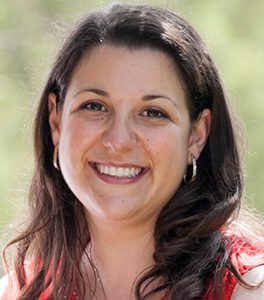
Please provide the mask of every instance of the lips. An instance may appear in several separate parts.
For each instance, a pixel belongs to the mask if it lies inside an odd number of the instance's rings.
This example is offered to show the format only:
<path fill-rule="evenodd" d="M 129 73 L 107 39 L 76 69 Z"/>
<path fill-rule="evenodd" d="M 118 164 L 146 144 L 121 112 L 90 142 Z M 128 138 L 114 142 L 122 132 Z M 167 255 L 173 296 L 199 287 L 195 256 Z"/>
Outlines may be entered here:
<path fill-rule="evenodd" d="M 118 164 L 110 162 L 105 163 L 99 162 L 90 162 L 89 164 L 100 179 L 108 183 L 115 184 L 128 184 L 136 182 L 141 179 L 141 177 L 145 175 L 149 169 L 150 168 L 143 167 L 136 165 L 124 163 L 120 164 L 119 162 Z"/>

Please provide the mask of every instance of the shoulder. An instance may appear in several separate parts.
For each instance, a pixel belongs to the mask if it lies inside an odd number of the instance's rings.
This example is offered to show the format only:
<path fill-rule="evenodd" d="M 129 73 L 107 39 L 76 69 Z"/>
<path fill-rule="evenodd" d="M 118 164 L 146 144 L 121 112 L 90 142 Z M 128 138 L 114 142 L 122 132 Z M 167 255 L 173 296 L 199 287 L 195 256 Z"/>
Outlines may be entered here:
<path fill-rule="evenodd" d="M 226 247 L 229 254 L 229 258 L 232 263 L 237 269 L 237 270 L 242 276 L 252 269 L 256 268 L 256 267 L 264 265 L 264 243 L 262 242 L 247 238 L 232 236 L 226 239 L 227 243 Z"/>
<path fill-rule="evenodd" d="M 9 282 L 9 280 L 8 275 L 6 275 L 0 279 L 0 299 L 6 299 L 6 294 L 8 290 Z"/>
<path fill-rule="evenodd" d="M 14 300 L 19 295 L 20 291 L 18 282 L 16 274 L 14 270 L 13 270 L 1 278 L 0 279 L 0 300 Z M 30 281 L 32 278 L 32 270 L 34 266 L 32 262 L 27 261 L 23 264 L 26 277 L 26 283 Z"/>
<path fill-rule="evenodd" d="M 16 298 L 17 292 L 18 291 L 16 282 L 14 279 L 14 275 L 12 274 L 8 274 L 6 275 L 0 279 L 0 300 L 12 300 Z"/>
<path fill-rule="evenodd" d="M 258 288 L 250 289 L 245 288 L 235 280 L 233 280 L 233 287 L 231 287 L 230 292 L 232 289 L 230 300 L 264 299 L 264 284 L 260 283 L 264 281 L 264 247 L 263 242 L 257 241 L 256 239 L 242 238 L 237 237 L 233 236 L 229 241 L 230 251 L 230 259 L 232 263 L 243 278 L 246 282 L 254 286 L 260 285 Z M 232 275 L 233 279 L 235 277 Z"/>
<path fill-rule="evenodd" d="M 250 299 L 254 300 L 264 299 L 264 265 L 260 265 L 260 266 L 254 268 L 247 272 L 243 277 L 247 282 L 253 285 L 257 285 L 261 283 L 263 283 L 258 288 L 250 290 L 245 288 L 238 284 L 234 290 L 234 291 L 230 300 L 246 300 Z"/>

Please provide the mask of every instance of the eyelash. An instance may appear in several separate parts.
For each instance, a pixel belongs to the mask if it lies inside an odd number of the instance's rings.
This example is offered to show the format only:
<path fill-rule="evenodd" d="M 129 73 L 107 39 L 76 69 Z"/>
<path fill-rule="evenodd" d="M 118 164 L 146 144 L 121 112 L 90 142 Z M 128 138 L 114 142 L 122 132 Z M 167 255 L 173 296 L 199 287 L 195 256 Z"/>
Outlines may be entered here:
<path fill-rule="evenodd" d="M 147 118 L 154 119 L 167 119 L 168 117 L 168 115 L 159 109 L 155 108 L 148 108 L 143 111 L 142 115 Z M 99 102 L 89 102 L 82 107 L 85 109 L 87 109 L 91 111 L 95 111 L 98 112 L 98 111 L 102 112 L 106 112 L 108 111 L 106 107 L 102 104 Z M 152 116 L 147 115 L 147 113 L 152 113 Z M 154 112 L 154 117 L 153 115 Z"/>
<path fill-rule="evenodd" d="M 149 108 L 145 110 L 144 110 L 142 114 L 145 116 L 143 117 L 158 119 L 163 119 L 168 118 L 168 115 L 164 113 L 164 112 L 159 109 L 153 108 Z M 152 116 L 148 116 L 143 114 L 146 112 L 148 113 L 149 112 L 153 113 L 154 111 L 155 115 L 154 117 Z"/>
<path fill-rule="evenodd" d="M 90 102 L 86 104 L 82 107 L 85 109 L 87 109 L 91 111 L 94 111 L 107 112 L 107 108 L 102 104 L 99 102 Z M 92 106 L 97 106 L 97 109 L 94 108 L 96 107 L 92 108 Z M 98 109 L 98 107 L 99 105 L 101 109 Z M 102 109 L 103 107 L 103 111 Z"/>

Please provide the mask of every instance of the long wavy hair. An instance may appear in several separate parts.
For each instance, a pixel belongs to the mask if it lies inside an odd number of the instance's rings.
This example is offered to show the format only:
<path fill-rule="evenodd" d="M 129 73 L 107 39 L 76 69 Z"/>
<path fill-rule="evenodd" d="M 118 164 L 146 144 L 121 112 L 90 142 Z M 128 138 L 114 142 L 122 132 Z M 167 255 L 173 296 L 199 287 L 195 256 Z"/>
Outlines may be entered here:
<path fill-rule="evenodd" d="M 215 299 L 221 299 L 221 285 L 224 269 L 229 268 L 242 284 L 243 280 L 229 258 L 229 250 L 226 244 L 225 231 L 233 217 L 239 209 L 243 187 L 243 180 L 239 155 L 227 100 L 219 74 L 203 42 L 194 28 L 181 17 L 164 9 L 141 5 L 131 5 L 117 4 L 107 9 L 90 13 L 79 22 L 65 41 L 55 61 L 42 94 L 35 119 L 34 127 L 35 169 L 29 195 L 30 213 L 27 228 L 6 247 L 17 243 L 17 253 L 15 263 L 15 272 L 18 280 L 20 291 L 18 299 L 36 299 L 46 290 L 51 291 L 46 299 L 56 299 L 69 298 L 73 290 L 78 289 L 80 299 L 84 299 L 85 291 L 84 279 L 80 270 L 80 260 L 89 240 L 89 230 L 83 206 L 66 184 L 62 175 L 53 166 L 53 154 L 54 150 L 49 123 L 48 96 L 51 92 L 57 95 L 57 110 L 63 109 L 64 99 L 74 71 L 82 58 L 88 51 L 104 44 L 126 47 L 133 50 L 142 48 L 157 49 L 171 56 L 177 65 L 185 92 L 191 121 L 197 120 L 202 110 L 209 107 L 212 114 L 212 122 L 209 137 L 197 163 L 198 171 L 196 180 L 190 184 L 182 183 L 174 195 L 168 202 L 157 219 L 154 236 L 155 248 L 153 255 L 156 264 L 141 274 L 135 285 L 136 298 L 142 300 L 150 299 L 157 291 L 170 290 L 169 299 L 199 299 L 207 292 L 206 285 L 210 277 L 214 279 Z M 27 260 L 34 263 L 30 266 L 31 280 L 27 280 L 25 265 Z M 157 279 L 161 279 L 160 285 L 150 291 L 149 286 Z"/>

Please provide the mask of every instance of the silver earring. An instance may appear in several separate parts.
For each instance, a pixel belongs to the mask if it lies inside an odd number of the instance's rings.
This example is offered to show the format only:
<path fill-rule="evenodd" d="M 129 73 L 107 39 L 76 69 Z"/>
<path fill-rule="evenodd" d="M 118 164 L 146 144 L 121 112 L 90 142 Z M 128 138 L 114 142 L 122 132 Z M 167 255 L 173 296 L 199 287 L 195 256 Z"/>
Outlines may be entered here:
<path fill-rule="evenodd" d="M 53 164 L 54 168 L 60 171 L 59 163 L 58 158 L 58 145 L 56 145 L 54 149 L 53 158 Z"/>
<path fill-rule="evenodd" d="M 183 180 L 185 184 L 188 184 L 194 181 L 195 181 L 197 174 L 197 166 L 196 159 L 191 153 L 192 159 L 192 174 L 189 175 L 188 172 L 189 174 L 188 170 L 186 173 L 183 177 Z"/>

